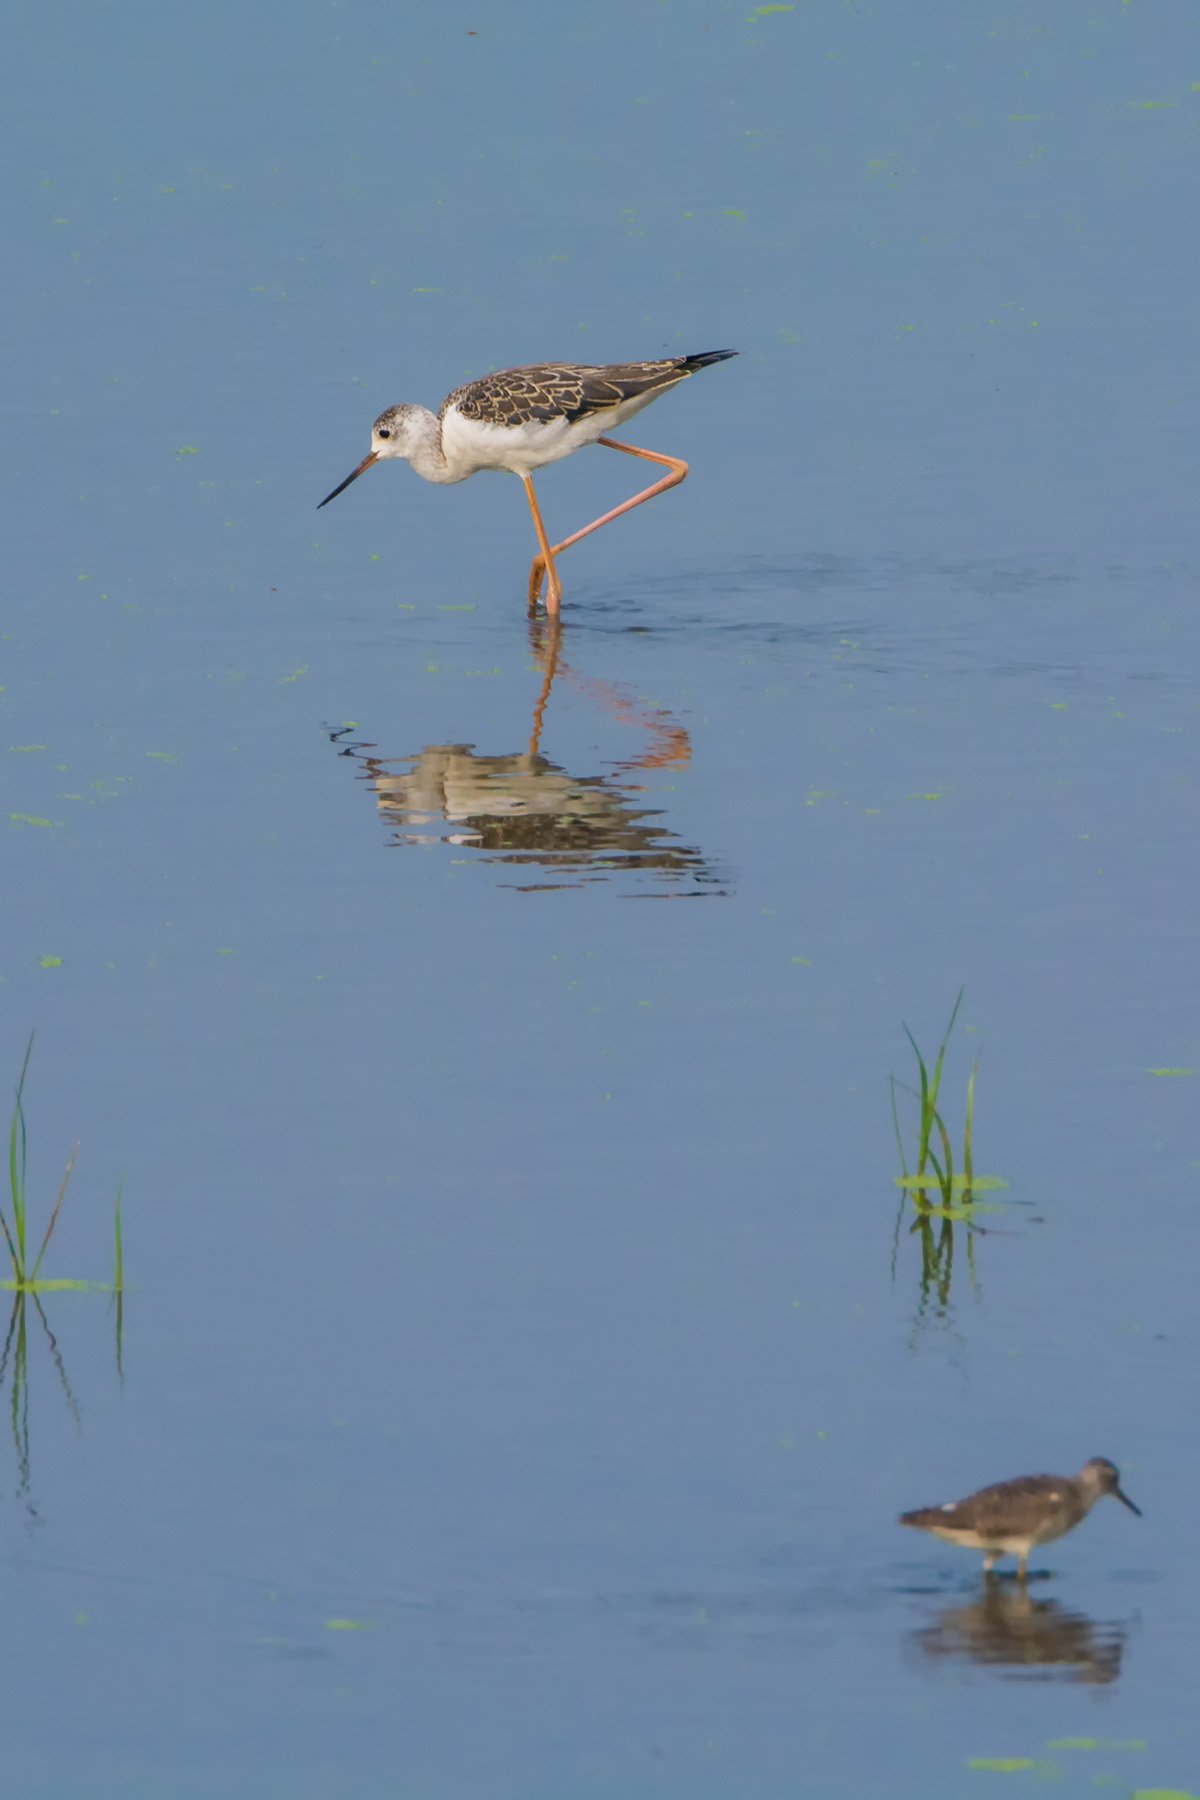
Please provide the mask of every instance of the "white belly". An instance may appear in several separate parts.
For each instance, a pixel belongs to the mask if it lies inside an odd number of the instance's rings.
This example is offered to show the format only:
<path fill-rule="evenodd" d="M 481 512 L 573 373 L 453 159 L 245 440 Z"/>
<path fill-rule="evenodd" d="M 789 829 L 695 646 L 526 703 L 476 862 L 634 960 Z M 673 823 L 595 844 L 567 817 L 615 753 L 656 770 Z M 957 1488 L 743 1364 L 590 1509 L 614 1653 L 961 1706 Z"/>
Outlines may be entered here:
<path fill-rule="evenodd" d="M 456 406 L 449 409 L 442 420 L 442 450 L 454 473 L 450 479 L 459 480 L 480 470 L 501 470 L 524 476 L 541 467 L 564 458 L 608 434 L 657 398 L 661 389 L 573 421 L 562 418 L 511 425 L 500 425 L 462 417 Z"/>
<path fill-rule="evenodd" d="M 1020 1533 L 1008 1533 L 1002 1530 L 985 1533 L 961 1528 L 929 1526 L 928 1530 L 943 1541 L 962 1547 L 1006 1555 L 1019 1555 L 1036 1546 L 1055 1541 L 1071 1530 L 1074 1520 L 1060 1516 L 1049 1520 L 1040 1528 Z"/>

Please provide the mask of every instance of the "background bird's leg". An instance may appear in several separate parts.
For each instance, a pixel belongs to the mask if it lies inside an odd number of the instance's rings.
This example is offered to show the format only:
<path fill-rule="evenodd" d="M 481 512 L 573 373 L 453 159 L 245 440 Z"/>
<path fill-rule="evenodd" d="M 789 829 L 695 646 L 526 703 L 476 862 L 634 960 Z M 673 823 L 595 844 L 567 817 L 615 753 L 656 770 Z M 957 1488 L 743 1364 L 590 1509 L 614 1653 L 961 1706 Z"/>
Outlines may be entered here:
<path fill-rule="evenodd" d="M 671 473 L 547 551 L 543 537 L 543 555 L 535 559 L 531 569 L 529 590 L 531 607 L 536 604 L 546 567 L 546 556 L 551 559 L 595 530 L 684 480 L 689 472 L 689 465 L 684 461 L 600 436 L 597 442 L 606 447 L 665 466 Z M 548 610 L 555 610 L 547 600 Z"/>
<path fill-rule="evenodd" d="M 546 607 L 548 614 L 554 616 L 558 614 L 561 600 L 561 587 L 554 564 L 554 552 L 550 547 L 531 478 L 524 475 L 524 483 L 542 554 L 536 559 L 534 567 L 540 570 L 536 587 L 531 578 L 530 591 L 530 613 L 536 605 L 541 585 L 542 573 L 546 573 L 548 584 Z"/>

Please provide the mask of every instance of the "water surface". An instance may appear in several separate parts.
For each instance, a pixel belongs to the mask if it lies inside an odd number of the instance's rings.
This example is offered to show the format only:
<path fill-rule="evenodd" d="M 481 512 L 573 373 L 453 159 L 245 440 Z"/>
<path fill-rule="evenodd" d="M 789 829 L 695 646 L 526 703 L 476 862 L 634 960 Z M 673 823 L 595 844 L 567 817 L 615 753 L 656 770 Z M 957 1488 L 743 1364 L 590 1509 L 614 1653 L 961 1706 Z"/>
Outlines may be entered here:
<path fill-rule="evenodd" d="M 106 1281 L 114 1196 L 124 1183 L 122 1372 L 105 1295 L 51 1292 L 28 1318 L 14 1438 L 0 1466 L 9 1783 L 22 1797 L 703 1796 L 887 1793 L 936 1800 L 1054 1777 L 1066 1793 L 1200 1788 L 1192 1651 L 1200 1571 L 1189 1514 L 1197 1350 L 1196 659 L 1193 16 L 1181 5 L 798 4 L 792 9 L 632 0 L 597 9 L 454 4 L 30 10 L 9 68 L 11 521 L 1 703 L 6 845 L 0 1051 L 14 1075 L 36 1028 L 27 1104 L 34 1209 L 44 1219 L 75 1139 L 83 1145 L 47 1270 Z M 444 491 L 385 467 L 316 515 L 382 408 L 524 360 L 646 357 L 729 345 L 742 354 L 662 400 L 631 437 L 692 461 L 689 483 L 569 552 L 562 635 L 524 617 L 531 530 L 517 484 L 487 478 Z M 1053 1579 L 984 1591 L 975 1559 L 897 1529 L 894 1514 L 1023 1470 L 1074 1469 L 1094 1453 L 1117 1459 L 1144 1520 L 1108 1506 L 1041 1559 Z M 946 1113 L 956 1131 L 977 1052 L 976 1165 L 1008 1182 L 970 1247 L 900 1225 L 888 1077 L 913 1075 L 902 1023 L 935 1048 L 960 986 L 967 992 L 947 1057 Z M 568 532 L 630 492 L 622 459 L 587 454 L 540 480 L 549 528 Z"/>

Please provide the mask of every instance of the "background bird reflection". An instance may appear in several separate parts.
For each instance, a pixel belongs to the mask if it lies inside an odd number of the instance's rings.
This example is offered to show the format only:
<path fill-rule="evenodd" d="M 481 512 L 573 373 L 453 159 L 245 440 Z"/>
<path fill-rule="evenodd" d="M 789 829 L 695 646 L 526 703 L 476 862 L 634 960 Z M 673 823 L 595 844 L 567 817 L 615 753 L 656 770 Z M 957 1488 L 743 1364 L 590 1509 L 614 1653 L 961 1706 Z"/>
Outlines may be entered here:
<path fill-rule="evenodd" d="M 1120 1675 L 1126 1637 L 1126 1627 L 1119 1622 L 1098 1622 L 1082 1611 L 1069 1610 L 1055 1600 L 1036 1600 L 1022 1587 L 993 1577 L 985 1581 L 982 1596 L 966 1605 L 953 1604 L 940 1612 L 935 1621 L 911 1634 L 913 1649 L 932 1659 L 955 1659 L 998 1670 L 1012 1679 L 1061 1679 L 1085 1685 L 1110 1686 Z"/>

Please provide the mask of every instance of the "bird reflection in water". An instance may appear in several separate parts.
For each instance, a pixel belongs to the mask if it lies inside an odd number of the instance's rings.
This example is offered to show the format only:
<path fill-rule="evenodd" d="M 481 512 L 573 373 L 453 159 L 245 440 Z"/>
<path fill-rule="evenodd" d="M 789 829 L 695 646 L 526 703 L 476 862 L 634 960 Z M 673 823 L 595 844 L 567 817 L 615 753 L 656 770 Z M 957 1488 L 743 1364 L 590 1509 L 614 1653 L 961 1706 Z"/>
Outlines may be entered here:
<path fill-rule="evenodd" d="M 1126 1636 L 1125 1625 L 1115 1622 L 1098 1623 L 1083 1612 L 1069 1610 L 1054 1600 L 1035 1600 L 1024 1586 L 993 1575 L 985 1578 L 983 1596 L 967 1605 L 954 1605 L 942 1611 L 933 1623 L 913 1633 L 910 1642 L 917 1651 L 932 1659 L 955 1659 L 998 1670 L 1009 1679 L 1040 1680 L 1058 1679 L 1083 1685 L 1108 1686 L 1120 1676 Z"/>
<path fill-rule="evenodd" d="M 445 842 L 482 853 L 481 860 L 534 867 L 560 878 L 519 884 L 519 891 L 541 891 L 586 885 L 629 872 L 652 877 L 651 897 L 687 897 L 723 891 L 722 882 L 698 848 L 686 844 L 661 824 L 661 810 L 642 805 L 640 774 L 686 768 L 692 756 L 688 733 L 664 710 L 639 704 L 609 683 L 581 677 L 562 657 L 562 625 L 555 619 L 530 621 L 531 652 L 543 675 L 527 750 L 507 755 L 482 755 L 469 744 L 435 744 L 414 755 L 382 759 L 373 744 L 347 742 L 344 730 L 330 733 L 343 752 L 362 764 L 384 822 L 395 829 L 392 844 L 414 846 Z M 647 731 L 650 742 L 639 756 L 615 764 L 607 774 L 573 777 L 540 750 L 547 709 L 555 682 L 569 682 L 618 721 Z"/>

